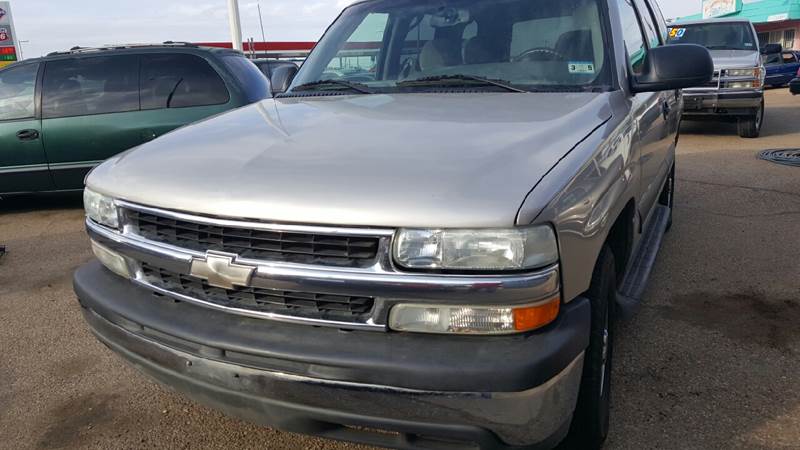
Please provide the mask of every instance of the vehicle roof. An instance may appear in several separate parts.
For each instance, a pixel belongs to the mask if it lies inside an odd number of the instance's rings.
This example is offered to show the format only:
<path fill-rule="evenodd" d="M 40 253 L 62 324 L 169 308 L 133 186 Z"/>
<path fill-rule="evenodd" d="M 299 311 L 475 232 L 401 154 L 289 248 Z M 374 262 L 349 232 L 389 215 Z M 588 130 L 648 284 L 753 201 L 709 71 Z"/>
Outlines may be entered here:
<path fill-rule="evenodd" d="M 243 55 L 243 53 L 238 51 L 226 48 L 210 47 L 204 47 L 182 42 L 167 42 L 158 44 L 130 44 L 112 45 L 100 47 L 74 47 L 70 50 L 58 52 L 54 52 L 42 57 L 25 59 L 23 62 L 28 63 L 88 56 L 130 54 L 152 53 L 157 52 L 162 53 L 166 52 L 171 53 L 207 53 L 217 55 Z"/>
<path fill-rule="evenodd" d="M 686 21 L 678 20 L 672 23 L 668 24 L 669 26 L 684 25 L 714 24 L 731 23 L 740 23 L 753 24 L 750 20 L 746 19 L 736 18 L 718 18 L 716 19 L 688 20 Z"/>

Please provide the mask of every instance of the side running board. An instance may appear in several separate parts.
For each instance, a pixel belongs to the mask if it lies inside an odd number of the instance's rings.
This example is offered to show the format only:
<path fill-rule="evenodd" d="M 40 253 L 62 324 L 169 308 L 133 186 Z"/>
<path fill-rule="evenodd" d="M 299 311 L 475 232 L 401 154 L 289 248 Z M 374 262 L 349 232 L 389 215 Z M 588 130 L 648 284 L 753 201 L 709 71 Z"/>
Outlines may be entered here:
<path fill-rule="evenodd" d="M 665 206 L 657 206 L 649 227 L 645 232 L 637 251 L 633 256 L 629 267 L 617 297 L 617 302 L 622 318 L 629 318 L 635 313 L 642 301 L 642 297 L 656 260 L 668 223 L 670 209 Z"/>

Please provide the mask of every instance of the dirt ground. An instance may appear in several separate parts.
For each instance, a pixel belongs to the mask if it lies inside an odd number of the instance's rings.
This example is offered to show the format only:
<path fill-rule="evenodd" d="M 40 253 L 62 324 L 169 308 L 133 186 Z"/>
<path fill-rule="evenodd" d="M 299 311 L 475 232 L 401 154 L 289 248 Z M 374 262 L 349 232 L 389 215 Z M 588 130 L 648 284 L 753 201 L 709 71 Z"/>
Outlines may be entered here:
<path fill-rule="evenodd" d="M 800 145 L 800 97 L 792 97 L 784 90 L 768 91 L 768 110 L 762 139 L 739 139 L 733 125 L 686 123 L 679 148 L 677 199 L 673 231 L 667 236 L 640 312 L 619 328 L 614 374 L 612 432 L 607 449 L 800 449 L 800 195 L 800 168 L 783 167 L 755 159 L 761 149 Z M 96 341 L 85 327 L 70 283 L 73 270 L 91 258 L 78 195 L 0 200 L 0 243 L 7 243 L 9 252 L 0 262 L 0 448 L 19 449 L 37 448 L 98 449 L 164 448 L 356 449 L 364 447 L 310 438 L 252 426 L 197 405 L 149 381 Z"/>

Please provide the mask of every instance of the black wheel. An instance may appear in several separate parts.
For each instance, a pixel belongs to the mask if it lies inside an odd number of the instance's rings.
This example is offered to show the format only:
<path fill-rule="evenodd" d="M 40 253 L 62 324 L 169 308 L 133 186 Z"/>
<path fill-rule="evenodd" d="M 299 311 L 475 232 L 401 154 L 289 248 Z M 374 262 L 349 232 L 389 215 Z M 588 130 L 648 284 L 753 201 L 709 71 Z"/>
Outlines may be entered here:
<path fill-rule="evenodd" d="M 673 221 L 674 195 L 675 191 L 675 180 L 676 172 L 675 165 L 673 165 L 668 179 L 665 184 L 659 200 L 660 205 L 668 207 L 670 209 L 666 229 L 667 232 L 671 229 Z"/>
<path fill-rule="evenodd" d="M 748 117 L 738 119 L 738 133 L 741 138 L 758 138 L 762 127 L 765 109 L 765 104 L 762 98 L 761 104 L 754 114 Z"/>
<path fill-rule="evenodd" d="M 577 407 L 573 418 L 568 436 L 564 443 L 564 448 L 575 449 L 601 449 L 608 435 L 610 412 L 611 374 L 613 350 L 614 324 L 614 308 L 617 289 L 614 257 L 608 246 L 604 246 L 593 274 L 590 290 L 586 294 L 591 303 L 592 318 L 590 343 L 585 355 L 583 373 Z"/>

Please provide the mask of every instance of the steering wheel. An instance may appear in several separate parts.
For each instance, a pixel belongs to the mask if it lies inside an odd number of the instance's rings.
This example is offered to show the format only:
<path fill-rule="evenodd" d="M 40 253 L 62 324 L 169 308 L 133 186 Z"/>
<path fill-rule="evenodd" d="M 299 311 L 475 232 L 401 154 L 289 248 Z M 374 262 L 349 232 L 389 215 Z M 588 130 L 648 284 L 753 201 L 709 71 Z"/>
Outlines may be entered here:
<path fill-rule="evenodd" d="M 564 55 L 554 49 L 543 47 L 536 47 L 524 51 L 518 55 L 512 58 L 512 62 L 517 62 L 525 60 L 546 60 L 554 61 L 558 60 L 562 61 L 566 61 L 567 59 Z M 535 58 L 538 54 L 545 57 L 544 59 Z"/>

